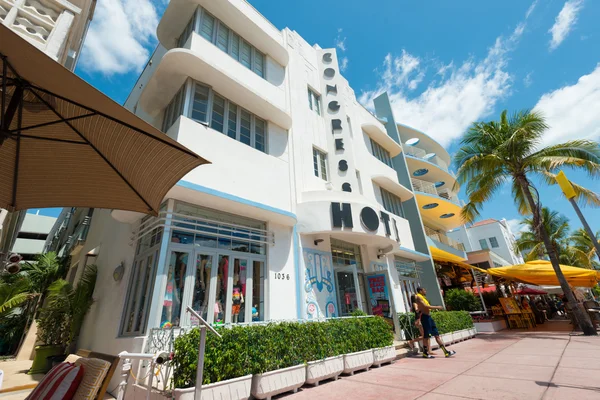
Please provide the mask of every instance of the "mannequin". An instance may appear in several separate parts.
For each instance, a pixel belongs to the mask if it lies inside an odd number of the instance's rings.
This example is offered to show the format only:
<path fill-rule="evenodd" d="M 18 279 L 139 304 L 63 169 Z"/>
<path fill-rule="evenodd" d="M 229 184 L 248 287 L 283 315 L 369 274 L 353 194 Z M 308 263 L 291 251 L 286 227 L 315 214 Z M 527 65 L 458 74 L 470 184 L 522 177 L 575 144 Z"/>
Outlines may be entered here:
<path fill-rule="evenodd" d="M 236 281 L 234 278 L 234 285 L 232 289 L 232 322 L 237 324 L 241 307 L 244 302 L 244 297 L 242 291 L 242 287 L 239 282 L 239 275 Z"/>

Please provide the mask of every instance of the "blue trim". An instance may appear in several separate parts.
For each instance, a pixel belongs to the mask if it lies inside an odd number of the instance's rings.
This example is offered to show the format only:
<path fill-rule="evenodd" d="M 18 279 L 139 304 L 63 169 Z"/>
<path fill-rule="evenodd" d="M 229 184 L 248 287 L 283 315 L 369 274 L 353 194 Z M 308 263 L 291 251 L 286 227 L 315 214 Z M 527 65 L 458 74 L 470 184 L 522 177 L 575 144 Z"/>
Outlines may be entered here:
<path fill-rule="evenodd" d="M 414 250 L 400 246 L 399 249 L 422 257 L 427 257 L 425 258 L 429 259 L 431 258 L 429 254 L 427 254 Z M 427 260 L 422 260 L 425 261 Z"/>
<path fill-rule="evenodd" d="M 456 179 L 452 174 L 449 169 L 445 169 L 437 164 L 434 163 L 423 158 L 415 156 L 409 154 L 405 154 L 406 157 L 408 158 L 412 158 L 412 159 L 421 161 L 426 162 L 426 163 L 436 167 L 436 168 L 445 172 L 451 176 L 452 178 L 456 180 Z"/>
<path fill-rule="evenodd" d="M 243 198 L 210 188 L 190 182 L 181 180 L 177 183 L 177 187 L 178 186 L 204 193 L 229 200 L 248 205 L 267 211 L 283 215 L 292 218 L 297 222 L 297 218 L 295 214 L 290 212 L 267 205 Z"/>
<path fill-rule="evenodd" d="M 302 300 L 302 291 L 303 285 L 301 281 L 301 276 L 299 252 L 299 246 L 298 235 L 296 225 L 294 225 L 293 230 L 293 241 L 294 263 L 294 267 L 296 271 L 296 291 L 297 313 L 297 319 L 304 319 L 303 313 Z"/>

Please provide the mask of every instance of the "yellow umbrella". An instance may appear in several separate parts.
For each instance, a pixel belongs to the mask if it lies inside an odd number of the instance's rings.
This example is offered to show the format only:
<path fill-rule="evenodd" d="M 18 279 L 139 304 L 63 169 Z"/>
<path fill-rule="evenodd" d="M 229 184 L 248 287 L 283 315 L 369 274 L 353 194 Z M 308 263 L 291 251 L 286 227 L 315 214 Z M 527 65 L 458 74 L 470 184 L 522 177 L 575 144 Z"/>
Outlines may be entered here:
<path fill-rule="evenodd" d="M 537 285 L 559 285 L 555 272 L 550 262 L 545 260 L 537 260 L 522 264 L 488 269 L 486 273 L 499 277 L 516 280 Z M 562 272 L 570 285 L 578 287 L 594 287 L 600 279 L 600 274 L 597 270 L 592 270 L 570 266 L 560 265 Z"/>
<path fill-rule="evenodd" d="M 468 269 L 472 269 L 476 270 L 480 272 L 488 272 L 485 270 L 469 264 L 465 263 L 465 259 L 435 247 L 431 246 L 429 248 L 432 258 L 436 261 L 441 262 L 445 262 L 450 263 L 462 268 Z"/>

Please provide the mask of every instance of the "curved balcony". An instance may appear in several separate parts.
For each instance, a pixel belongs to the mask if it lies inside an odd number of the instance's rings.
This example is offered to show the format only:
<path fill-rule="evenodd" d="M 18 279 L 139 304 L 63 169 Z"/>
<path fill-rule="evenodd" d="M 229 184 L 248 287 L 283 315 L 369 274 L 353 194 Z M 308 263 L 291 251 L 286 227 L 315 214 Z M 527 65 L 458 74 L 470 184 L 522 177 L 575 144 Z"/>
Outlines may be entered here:
<path fill-rule="evenodd" d="M 395 180 L 385 175 L 374 175 L 371 180 L 384 189 L 391 193 L 395 195 L 403 201 L 405 201 L 414 197 L 414 193 Z"/>
<path fill-rule="evenodd" d="M 419 147 L 415 146 L 407 145 L 405 142 L 404 147 L 405 153 L 410 156 L 415 157 L 434 164 L 438 166 L 443 169 L 443 170 L 452 174 L 449 169 L 448 165 L 442 158 L 438 156 L 434 153 L 429 153 L 425 150 Z"/>
<path fill-rule="evenodd" d="M 407 147 L 416 146 L 425 151 L 426 154 L 431 154 L 440 158 L 440 159 L 446 166 L 446 171 L 451 163 L 451 157 L 444 147 L 435 140 L 423 132 L 411 127 L 397 123 L 397 126 L 400 137 L 406 151 Z"/>
<path fill-rule="evenodd" d="M 464 224 L 460 214 L 462 208 L 457 196 L 447 189 L 442 189 L 438 188 L 433 183 L 413 178 L 411 179 L 415 195 L 423 221 L 429 225 L 441 230 L 446 231 L 457 227 Z"/>
<path fill-rule="evenodd" d="M 189 20 L 198 6 L 202 7 L 235 31 L 239 35 L 262 52 L 268 55 L 284 67 L 289 63 L 289 55 L 284 45 L 282 33 L 245 0 L 171 0 L 161 19 L 157 29 L 157 36 L 161 44 L 169 50 L 176 46 L 177 40 Z"/>
<path fill-rule="evenodd" d="M 211 86 L 218 93 L 263 119 L 268 120 L 287 130 L 291 127 L 291 117 L 286 110 L 286 104 L 285 91 L 263 79 L 196 34 L 192 35 L 191 50 L 179 48 L 168 51 L 161 60 L 154 73 L 144 88 L 139 100 L 139 105 L 150 115 L 157 116 L 168 104 L 179 89 L 187 77 L 191 78 Z"/>
<path fill-rule="evenodd" d="M 411 177 L 428 181 L 434 183 L 438 189 L 452 189 L 456 181 L 456 177 L 455 176 L 431 161 L 427 160 L 408 154 L 406 147 L 404 148 L 407 164 Z"/>
<path fill-rule="evenodd" d="M 391 157 L 394 157 L 401 153 L 402 147 L 388 135 L 383 125 L 377 122 L 369 122 L 361 125 L 362 130 L 372 139 L 389 152 Z"/>

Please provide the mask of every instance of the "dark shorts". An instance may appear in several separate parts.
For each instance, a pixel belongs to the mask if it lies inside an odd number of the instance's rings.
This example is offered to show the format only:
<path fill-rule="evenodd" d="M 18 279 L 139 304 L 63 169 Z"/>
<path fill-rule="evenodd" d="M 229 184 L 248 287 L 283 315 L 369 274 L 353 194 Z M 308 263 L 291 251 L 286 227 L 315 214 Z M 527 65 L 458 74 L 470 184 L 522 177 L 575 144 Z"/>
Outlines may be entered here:
<path fill-rule="evenodd" d="M 422 314 L 421 317 L 421 322 L 423 329 L 425 338 L 429 338 L 439 336 L 439 333 L 436 325 L 430 315 Z"/>

